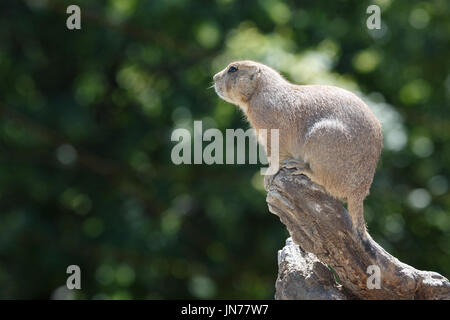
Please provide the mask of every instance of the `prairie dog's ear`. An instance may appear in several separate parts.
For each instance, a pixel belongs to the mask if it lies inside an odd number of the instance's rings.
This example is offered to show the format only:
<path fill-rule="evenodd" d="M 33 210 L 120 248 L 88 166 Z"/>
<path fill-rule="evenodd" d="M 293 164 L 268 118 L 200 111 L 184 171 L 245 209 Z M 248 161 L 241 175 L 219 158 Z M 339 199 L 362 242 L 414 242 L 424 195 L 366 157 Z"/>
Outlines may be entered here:
<path fill-rule="evenodd" d="M 260 74 L 261 71 L 259 66 L 256 66 L 253 72 L 250 76 L 250 80 L 254 80 L 258 78 Z"/>

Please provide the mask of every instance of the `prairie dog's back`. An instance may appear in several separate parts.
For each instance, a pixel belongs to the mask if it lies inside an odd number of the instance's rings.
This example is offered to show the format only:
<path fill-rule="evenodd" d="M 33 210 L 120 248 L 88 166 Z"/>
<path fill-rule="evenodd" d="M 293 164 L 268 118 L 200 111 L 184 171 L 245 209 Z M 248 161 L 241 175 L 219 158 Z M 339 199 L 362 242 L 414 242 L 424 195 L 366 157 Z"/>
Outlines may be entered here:
<path fill-rule="evenodd" d="M 300 113 L 299 118 L 303 119 L 304 130 L 307 131 L 318 121 L 325 120 L 334 120 L 338 121 L 345 126 L 350 135 L 360 135 L 368 134 L 371 136 L 381 138 L 381 126 L 378 120 L 368 106 L 357 96 L 351 92 L 338 87 L 325 85 L 307 85 L 303 86 L 297 85 L 292 85 L 292 93 L 297 97 L 296 112 Z"/>

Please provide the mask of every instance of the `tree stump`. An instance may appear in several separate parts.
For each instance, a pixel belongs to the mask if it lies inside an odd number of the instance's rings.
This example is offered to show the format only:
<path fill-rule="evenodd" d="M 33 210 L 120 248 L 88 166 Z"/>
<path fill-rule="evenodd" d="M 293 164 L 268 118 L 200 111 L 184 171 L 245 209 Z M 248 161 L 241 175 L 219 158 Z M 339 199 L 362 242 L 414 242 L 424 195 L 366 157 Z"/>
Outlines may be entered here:
<path fill-rule="evenodd" d="M 293 175 L 292 170 L 282 166 L 277 174 L 266 178 L 267 201 L 270 212 L 278 216 L 290 233 L 292 240 L 288 239 L 286 246 L 279 252 L 279 272 L 276 284 L 276 299 L 422 299 L 450 299 L 450 281 L 438 273 L 427 271 L 421 271 L 401 262 L 387 252 L 369 236 L 365 240 L 353 231 L 349 214 L 340 202 L 328 194 L 319 186 L 313 183 L 305 175 Z M 379 271 L 379 282 L 373 282 L 372 270 Z M 341 286 L 336 283 L 333 273 L 327 266 L 331 267 L 337 273 Z"/>

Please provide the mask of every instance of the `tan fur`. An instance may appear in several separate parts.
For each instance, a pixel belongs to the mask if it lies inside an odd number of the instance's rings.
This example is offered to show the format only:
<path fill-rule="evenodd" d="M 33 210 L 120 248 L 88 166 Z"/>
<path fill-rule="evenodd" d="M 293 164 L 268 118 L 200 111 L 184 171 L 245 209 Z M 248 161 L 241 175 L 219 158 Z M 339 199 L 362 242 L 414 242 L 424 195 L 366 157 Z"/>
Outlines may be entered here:
<path fill-rule="evenodd" d="M 333 196 L 343 201 L 347 201 L 350 215 L 356 230 L 365 234 L 365 226 L 363 214 L 363 200 L 368 194 L 382 149 L 382 135 L 380 123 L 365 103 L 354 94 L 339 87 L 319 85 L 294 85 L 285 80 L 279 73 L 265 65 L 251 61 L 236 61 L 214 76 L 215 90 L 221 98 L 240 107 L 244 111 L 253 129 L 279 129 L 279 143 L 280 161 L 290 158 L 306 163 L 303 172 L 313 181 L 322 186 Z M 231 65 L 239 70 L 232 73 L 228 72 Z M 269 156 L 270 154 L 270 145 L 264 145 Z M 260 139 L 260 143 L 266 143 Z"/>

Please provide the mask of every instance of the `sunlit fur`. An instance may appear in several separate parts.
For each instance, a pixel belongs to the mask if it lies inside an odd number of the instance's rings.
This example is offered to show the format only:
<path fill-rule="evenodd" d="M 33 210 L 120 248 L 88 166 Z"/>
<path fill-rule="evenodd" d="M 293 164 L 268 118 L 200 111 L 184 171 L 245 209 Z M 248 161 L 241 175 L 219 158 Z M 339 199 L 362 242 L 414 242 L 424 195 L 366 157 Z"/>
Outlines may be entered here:
<path fill-rule="evenodd" d="M 352 221 L 357 230 L 365 234 L 365 225 L 363 215 L 363 200 L 368 195 L 382 147 L 382 135 L 380 123 L 365 103 L 351 92 L 334 86 L 316 85 L 294 85 L 285 80 L 279 73 L 267 66 L 253 61 L 237 61 L 229 64 L 225 69 L 214 76 L 214 86 L 218 95 L 225 100 L 240 107 L 246 115 L 252 127 L 256 129 L 279 129 L 279 142 L 280 162 L 290 157 L 310 164 L 305 174 L 313 181 L 322 186 L 333 196 L 348 203 L 348 207 Z M 270 156 L 270 145 L 260 140 Z M 239 70 L 232 73 L 228 72 L 230 66 L 235 66 Z"/>

